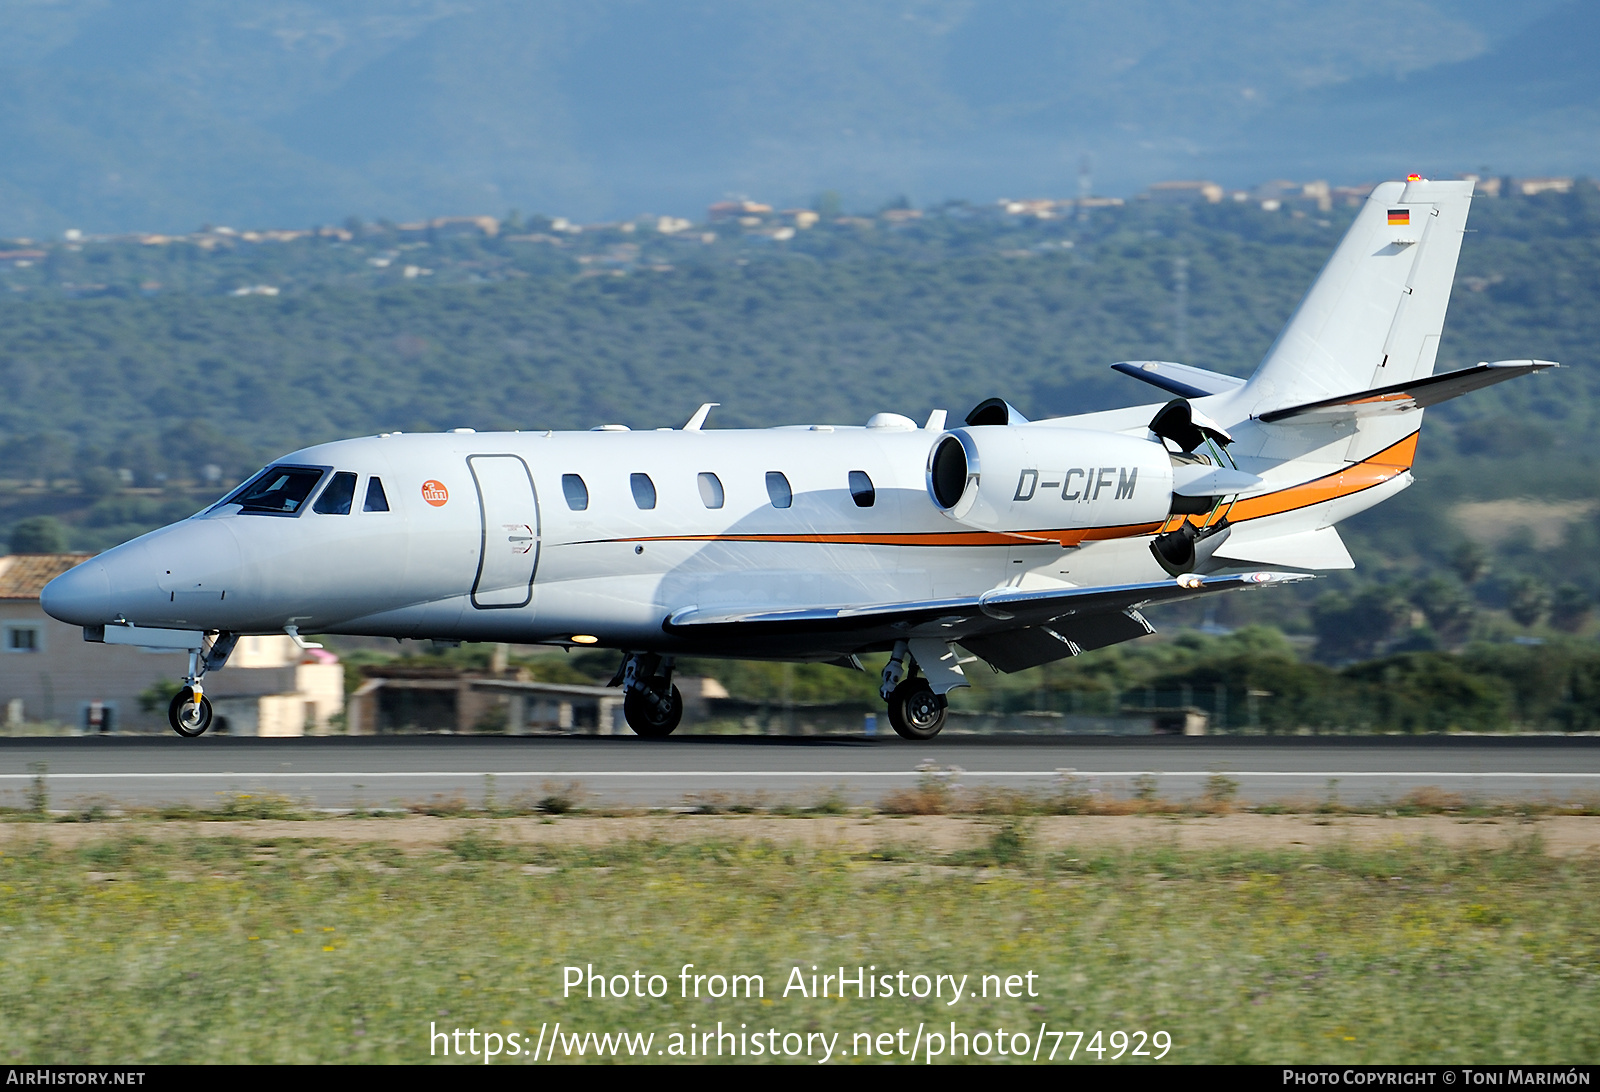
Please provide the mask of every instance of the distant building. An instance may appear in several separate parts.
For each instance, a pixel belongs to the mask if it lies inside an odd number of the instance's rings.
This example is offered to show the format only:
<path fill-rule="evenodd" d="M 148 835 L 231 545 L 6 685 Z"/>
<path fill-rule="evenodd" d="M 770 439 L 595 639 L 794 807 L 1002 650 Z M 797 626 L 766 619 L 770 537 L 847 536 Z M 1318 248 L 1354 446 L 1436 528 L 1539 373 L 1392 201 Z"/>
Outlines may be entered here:
<path fill-rule="evenodd" d="M 165 707 L 142 710 L 139 695 L 162 685 L 180 681 L 187 667 L 187 654 L 84 642 L 81 629 L 49 618 L 39 606 L 40 591 L 49 580 L 93 556 L 88 554 L 26 554 L 0 557 L 0 702 L 8 725 L 26 721 L 62 723 L 87 731 L 169 732 Z M 284 735 L 322 734 L 340 725 L 344 696 L 343 667 L 331 654 L 318 650 L 302 652 L 287 635 L 243 637 L 225 669 L 207 675 L 205 688 L 218 717 L 212 730 L 244 735 Z"/>
<path fill-rule="evenodd" d="M 1035 199 L 1015 200 L 1002 198 L 997 203 L 1007 215 L 1032 216 L 1038 219 L 1050 219 L 1055 217 L 1058 206 L 1070 206 L 1071 202 L 1060 202 L 1050 199 Z"/>
<path fill-rule="evenodd" d="M 429 226 L 439 235 L 468 234 L 477 232 L 491 239 L 499 234 L 500 222 L 492 216 L 457 216 L 455 217 L 439 217 L 432 220 Z"/>
<path fill-rule="evenodd" d="M 1324 179 L 1305 183 L 1302 187 L 1302 197 L 1315 203 L 1319 211 L 1324 212 L 1330 211 L 1332 206 L 1332 194 L 1328 183 Z"/>
<path fill-rule="evenodd" d="M 429 220 L 401 223 L 396 225 L 396 231 L 403 235 L 431 233 L 438 237 L 462 234 L 479 233 L 488 237 L 496 237 L 500 230 L 500 222 L 491 216 L 457 216 L 453 217 L 439 217 Z M 343 229 L 325 228 L 319 233 L 327 235 L 350 237 Z"/>
<path fill-rule="evenodd" d="M 773 210 L 772 205 L 746 200 L 716 202 L 708 207 L 709 218 L 714 221 L 740 217 L 770 214 Z"/>
<path fill-rule="evenodd" d="M 1574 180 L 1569 177 L 1547 177 L 1545 178 L 1533 178 L 1517 179 L 1514 184 L 1518 192 L 1525 196 L 1532 196 L 1548 192 L 1563 194 L 1570 193 L 1574 185 Z"/>
<path fill-rule="evenodd" d="M 351 734 L 370 735 L 426 732 L 536 734 L 631 735 L 623 714 L 624 694 L 620 688 L 530 681 L 524 669 L 494 673 L 471 672 L 435 665 L 410 665 L 403 662 L 361 668 L 365 681 L 349 698 L 348 721 Z M 710 700 L 728 697 L 728 693 L 715 678 L 679 676 L 675 680 L 685 703 L 684 720 L 689 723 L 705 718 Z"/>
<path fill-rule="evenodd" d="M 1222 202 L 1225 194 L 1224 188 L 1214 182 L 1199 180 L 1160 181 L 1151 186 L 1148 192 L 1149 199 L 1156 202 L 1177 203 L 1205 201 L 1214 204 Z"/>

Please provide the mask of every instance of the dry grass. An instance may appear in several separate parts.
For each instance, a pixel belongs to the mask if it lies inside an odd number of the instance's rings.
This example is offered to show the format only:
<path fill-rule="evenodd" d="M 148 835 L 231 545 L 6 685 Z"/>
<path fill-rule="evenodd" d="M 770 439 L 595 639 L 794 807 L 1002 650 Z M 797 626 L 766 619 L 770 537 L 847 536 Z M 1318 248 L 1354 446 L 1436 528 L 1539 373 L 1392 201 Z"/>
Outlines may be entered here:
<path fill-rule="evenodd" d="M 1554 857 L 1534 838 L 1490 850 L 1333 838 L 1317 849 L 1178 844 L 1159 832 L 1268 825 L 1307 830 L 1318 820 L 1238 815 L 1195 819 L 1046 817 L 1010 820 L 676 817 L 641 820 L 540 819 L 218 823 L 201 838 L 186 824 L 14 826 L 0 848 L 0 1019 L 5 1063 L 426 1062 L 429 1023 L 536 1034 L 545 1021 L 577 1030 L 670 1032 L 713 1022 L 851 1034 L 954 1021 L 963 1027 L 1167 1030 L 1176 1062 L 1447 1063 L 1585 1062 L 1600 1051 L 1600 944 L 1591 909 L 1600 898 L 1600 859 Z M 954 1008 L 906 997 L 871 1002 L 783 998 L 790 970 L 815 964 L 924 972 L 1037 974 L 1038 997 L 972 999 Z M 564 965 L 675 975 L 681 965 L 764 976 L 764 1000 L 596 1000 L 562 995 Z M 443 840 L 406 847 L 379 840 L 284 836 L 284 831 L 395 832 L 418 824 L 440 832 Z M 686 831 L 680 840 L 638 835 L 556 845 L 538 835 L 570 828 Z M 846 826 L 875 841 L 851 851 L 805 838 L 805 832 Z M 1093 844 L 1060 832 L 1138 826 L 1127 845 Z M 961 845 L 943 847 L 907 839 L 919 825 L 965 830 Z M 1338 820 L 1356 826 L 1455 825 L 1437 818 Z M 777 834 L 740 838 L 731 832 L 759 825 Z"/>

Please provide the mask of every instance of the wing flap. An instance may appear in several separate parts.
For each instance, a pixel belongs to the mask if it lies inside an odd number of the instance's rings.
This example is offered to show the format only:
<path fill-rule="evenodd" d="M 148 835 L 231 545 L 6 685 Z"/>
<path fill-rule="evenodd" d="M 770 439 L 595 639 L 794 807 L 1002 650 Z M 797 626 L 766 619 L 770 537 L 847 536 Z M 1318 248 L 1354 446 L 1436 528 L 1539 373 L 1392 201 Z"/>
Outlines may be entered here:
<path fill-rule="evenodd" d="M 1137 609 L 1125 612 L 1072 616 L 1046 625 L 968 638 L 961 642 L 967 649 L 1003 672 L 1012 673 L 1153 633 L 1154 629 Z"/>

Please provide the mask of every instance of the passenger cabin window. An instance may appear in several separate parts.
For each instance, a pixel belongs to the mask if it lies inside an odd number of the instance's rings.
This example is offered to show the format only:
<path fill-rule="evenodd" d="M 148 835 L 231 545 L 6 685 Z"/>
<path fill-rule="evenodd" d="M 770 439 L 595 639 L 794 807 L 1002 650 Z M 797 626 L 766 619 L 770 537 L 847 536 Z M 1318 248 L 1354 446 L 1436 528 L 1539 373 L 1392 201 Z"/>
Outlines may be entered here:
<path fill-rule="evenodd" d="M 296 515 L 324 473 L 321 469 L 301 467 L 270 467 L 220 503 L 241 505 L 241 514 L 269 514 Z"/>
<path fill-rule="evenodd" d="M 772 505 L 776 508 L 789 508 L 792 503 L 792 491 L 789 481 L 782 472 L 770 471 L 766 475 L 766 485 Z"/>
<path fill-rule="evenodd" d="M 656 490 L 650 477 L 643 473 L 633 473 L 630 478 L 631 489 L 636 504 L 640 509 L 647 510 L 655 508 L 657 499 Z"/>
<path fill-rule="evenodd" d="M 868 474 L 863 471 L 856 470 L 849 472 L 849 489 L 855 504 L 859 507 L 872 507 L 875 502 L 875 488 Z"/>
<path fill-rule="evenodd" d="M 347 472 L 339 472 L 334 475 L 313 506 L 313 510 L 320 514 L 337 514 L 344 515 L 350 513 L 356 485 L 356 474 Z"/>
<path fill-rule="evenodd" d="M 385 491 L 380 478 L 373 476 L 369 480 L 363 507 L 363 512 L 386 512 L 390 511 Z"/>
<path fill-rule="evenodd" d="M 723 507 L 725 500 L 723 486 L 716 474 L 708 472 L 703 472 L 698 475 L 698 482 L 699 492 L 705 506 L 709 509 L 719 509 Z"/>
<path fill-rule="evenodd" d="M 583 511 L 587 509 L 589 501 L 589 495 L 586 485 L 581 477 L 576 474 L 563 474 L 562 479 L 562 487 L 564 496 L 569 509 L 575 511 Z"/>

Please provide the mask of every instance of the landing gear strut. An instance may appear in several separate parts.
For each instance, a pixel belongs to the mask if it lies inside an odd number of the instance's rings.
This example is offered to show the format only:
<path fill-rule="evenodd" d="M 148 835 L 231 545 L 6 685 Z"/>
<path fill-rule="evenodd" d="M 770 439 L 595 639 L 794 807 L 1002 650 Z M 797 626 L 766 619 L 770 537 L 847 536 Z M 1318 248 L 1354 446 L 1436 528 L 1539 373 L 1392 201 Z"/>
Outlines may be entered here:
<path fill-rule="evenodd" d="M 619 672 L 619 681 L 625 692 L 623 705 L 625 718 L 635 734 L 647 738 L 665 738 L 673 732 L 681 721 L 684 705 L 680 691 L 671 681 L 673 659 L 652 654 L 629 654 Z"/>
<path fill-rule="evenodd" d="M 202 680 L 208 670 L 221 668 L 226 662 L 238 640 L 237 634 L 219 633 L 208 648 L 189 650 L 188 670 L 183 686 L 170 702 L 168 711 L 169 723 L 176 733 L 189 739 L 202 735 L 210 728 L 213 721 L 213 709 L 210 700 L 203 693 Z"/>
<path fill-rule="evenodd" d="M 883 669 L 880 695 L 887 701 L 889 722 L 901 738 L 913 740 L 928 740 L 939 734 L 945 724 L 948 702 L 944 695 L 936 694 L 926 678 L 918 677 L 916 661 L 912 658 L 909 671 L 905 663 L 909 656 L 909 642 L 901 640 L 895 644 L 890 660 Z"/>

